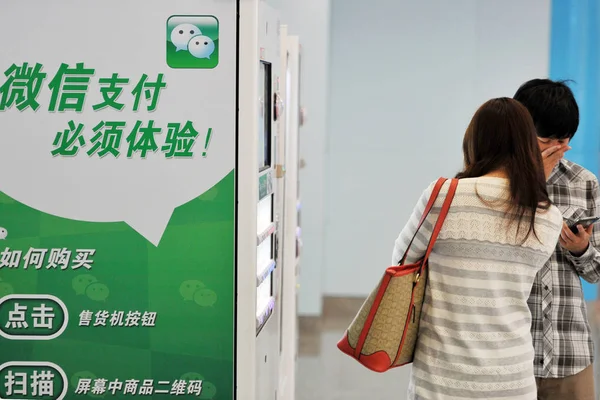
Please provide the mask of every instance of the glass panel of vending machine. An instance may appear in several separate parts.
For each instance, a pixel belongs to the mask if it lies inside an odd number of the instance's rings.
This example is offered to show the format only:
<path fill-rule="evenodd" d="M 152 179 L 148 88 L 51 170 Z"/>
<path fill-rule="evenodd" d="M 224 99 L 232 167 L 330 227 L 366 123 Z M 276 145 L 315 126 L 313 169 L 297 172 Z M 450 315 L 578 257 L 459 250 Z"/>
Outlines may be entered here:
<path fill-rule="evenodd" d="M 302 210 L 300 191 L 300 175 L 298 172 L 297 187 L 297 216 L 296 239 L 296 275 L 298 275 L 299 261 L 302 246 L 301 233 L 301 208 Z M 304 112 L 301 106 L 302 102 L 301 90 L 302 86 L 302 57 L 299 53 L 298 60 L 298 104 L 299 126 L 302 126 L 304 117 Z M 299 171 L 303 166 L 303 162 L 300 153 L 300 144 L 301 136 L 298 132 L 296 146 L 298 166 Z"/>
<path fill-rule="evenodd" d="M 271 91 L 272 85 L 271 70 L 271 63 L 260 62 L 259 85 L 260 95 L 258 155 L 259 183 L 259 197 L 257 207 L 257 245 L 256 284 L 257 288 L 256 305 L 257 333 L 259 333 L 271 314 L 274 306 L 273 287 L 273 272 L 276 267 L 274 245 L 275 236 L 273 178 L 271 165 L 272 155 L 272 106 Z"/>

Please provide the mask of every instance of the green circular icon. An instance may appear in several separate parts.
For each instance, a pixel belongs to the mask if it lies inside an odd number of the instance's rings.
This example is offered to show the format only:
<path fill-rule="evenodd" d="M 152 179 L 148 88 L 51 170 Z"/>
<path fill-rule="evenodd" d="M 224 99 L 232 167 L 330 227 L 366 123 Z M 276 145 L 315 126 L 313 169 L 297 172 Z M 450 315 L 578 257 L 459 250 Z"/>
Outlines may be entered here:
<path fill-rule="evenodd" d="M 213 290 L 207 289 L 202 289 L 197 291 L 194 295 L 194 299 L 195 303 L 203 307 L 212 307 L 216 303 L 217 299 L 217 294 Z"/>
<path fill-rule="evenodd" d="M 73 374 L 70 380 L 70 383 L 73 389 L 77 389 L 80 380 L 83 379 L 87 379 L 94 380 L 98 377 L 92 372 L 88 371 L 80 371 Z"/>
<path fill-rule="evenodd" d="M 183 282 L 180 286 L 180 294 L 186 301 L 190 301 L 194 299 L 194 295 L 197 291 L 206 287 L 205 284 L 198 280 L 188 280 Z"/>
<path fill-rule="evenodd" d="M 109 297 L 110 291 L 106 284 L 96 282 L 91 284 L 87 287 L 85 292 L 88 297 L 92 300 L 97 301 L 105 301 Z"/>
<path fill-rule="evenodd" d="M 214 399 L 215 396 L 217 392 L 216 386 L 212 383 L 208 381 L 203 381 L 202 384 L 202 389 L 200 397 L 200 399 L 206 399 L 210 400 Z"/>
<path fill-rule="evenodd" d="M 79 275 L 72 279 L 72 286 L 75 291 L 77 295 L 82 295 L 86 293 L 86 288 L 93 283 L 98 282 L 97 278 L 92 275 L 86 274 L 82 274 L 84 275 Z"/>
<path fill-rule="evenodd" d="M 0 281 L 0 298 L 12 294 L 14 294 L 14 290 L 12 286 L 8 282 L 4 282 Z"/>
<path fill-rule="evenodd" d="M 180 380 L 183 380 L 187 382 L 194 381 L 202 381 L 202 389 L 200 399 L 213 400 L 217 392 L 216 386 L 212 383 L 208 381 L 205 381 L 203 376 L 196 372 L 187 372 L 181 376 Z"/>
<path fill-rule="evenodd" d="M 196 372 L 187 372 L 180 377 L 180 380 L 187 381 L 187 382 L 192 381 L 203 381 L 204 379 L 202 375 Z"/>

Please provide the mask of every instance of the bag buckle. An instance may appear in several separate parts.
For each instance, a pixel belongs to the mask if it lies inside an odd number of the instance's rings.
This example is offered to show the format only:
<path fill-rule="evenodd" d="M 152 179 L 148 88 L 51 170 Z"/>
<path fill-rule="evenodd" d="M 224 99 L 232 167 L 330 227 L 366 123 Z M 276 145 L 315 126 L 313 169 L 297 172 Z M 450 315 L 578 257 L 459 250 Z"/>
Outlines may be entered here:
<path fill-rule="evenodd" d="M 415 284 L 419 282 L 420 278 L 420 273 L 417 273 L 414 281 Z"/>

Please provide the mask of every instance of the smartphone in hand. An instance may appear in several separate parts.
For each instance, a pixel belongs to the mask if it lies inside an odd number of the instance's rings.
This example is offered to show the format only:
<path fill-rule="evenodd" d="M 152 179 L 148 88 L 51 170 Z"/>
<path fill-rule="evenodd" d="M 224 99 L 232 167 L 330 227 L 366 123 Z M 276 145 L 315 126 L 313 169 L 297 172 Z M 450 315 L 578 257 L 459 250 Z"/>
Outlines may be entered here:
<path fill-rule="evenodd" d="M 573 233 L 577 234 L 578 232 L 578 225 L 582 225 L 584 229 L 586 229 L 591 225 L 595 223 L 600 220 L 600 217 L 585 217 L 578 220 L 578 221 L 571 225 L 569 225 L 569 227 Z"/>

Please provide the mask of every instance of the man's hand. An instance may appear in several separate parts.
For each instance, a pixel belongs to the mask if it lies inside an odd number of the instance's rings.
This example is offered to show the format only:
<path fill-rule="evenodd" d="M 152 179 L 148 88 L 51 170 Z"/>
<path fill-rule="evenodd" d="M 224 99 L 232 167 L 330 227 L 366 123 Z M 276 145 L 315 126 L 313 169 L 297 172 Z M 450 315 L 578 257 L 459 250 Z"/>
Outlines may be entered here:
<path fill-rule="evenodd" d="M 544 167 L 544 171 L 547 180 L 557 164 L 563 157 L 565 152 L 571 149 L 567 144 L 555 146 L 548 148 L 542 152 L 542 156 Z"/>
<path fill-rule="evenodd" d="M 566 223 L 563 222 L 563 227 L 560 236 L 559 241 L 562 247 L 567 250 L 571 252 L 574 256 L 578 257 L 584 254 L 587 250 L 589 245 L 590 237 L 593 231 L 593 223 L 585 230 L 581 224 L 577 226 L 578 230 L 577 234 L 573 233 Z"/>

